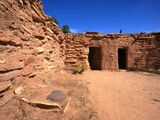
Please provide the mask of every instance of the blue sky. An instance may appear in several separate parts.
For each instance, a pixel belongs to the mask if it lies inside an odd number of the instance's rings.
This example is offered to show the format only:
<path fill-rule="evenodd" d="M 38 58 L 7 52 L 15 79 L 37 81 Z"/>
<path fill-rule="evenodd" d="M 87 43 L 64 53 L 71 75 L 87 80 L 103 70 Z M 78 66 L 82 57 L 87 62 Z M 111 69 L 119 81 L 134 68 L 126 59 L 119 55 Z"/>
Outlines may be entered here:
<path fill-rule="evenodd" d="M 147 32 L 160 31 L 160 0 L 41 0 L 43 1 L 44 9 L 45 13 L 56 18 L 61 26 L 66 24 L 70 26 L 72 32 L 79 32 L 94 31 L 104 33 L 114 33 L 119 32 L 122 27 L 123 34 L 124 33 L 128 33 Z"/>

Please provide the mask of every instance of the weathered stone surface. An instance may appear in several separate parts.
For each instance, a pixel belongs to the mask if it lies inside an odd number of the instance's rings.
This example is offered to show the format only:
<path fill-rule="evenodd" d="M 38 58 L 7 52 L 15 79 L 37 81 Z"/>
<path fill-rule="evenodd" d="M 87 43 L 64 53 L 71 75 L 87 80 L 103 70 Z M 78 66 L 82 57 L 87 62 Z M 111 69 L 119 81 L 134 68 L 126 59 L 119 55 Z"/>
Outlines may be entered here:
<path fill-rule="evenodd" d="M 35 51 L 37 54 L 40 54 L 44 52 L 44 48 L 40 47 L 38 48 L 36 48 Z"/>
<path fill-rule="evenodd" d="M 35 57 L 33 56 L 29 56 L 31 57 L 26 58 L 24 62 L 25 66 L 30 64 L 34 62 L 35 61 Z"/>
<path fill-rule="evenodd" d="M 80 64 L 85 64 L 89 67 L 91 67 L 88 60 L 89 60 L 89 48 L 92 47 L 99 47 L 101 50 L 99 54 L 100 54 L 101 58 L 99 58 L 99 61 L 97 57 L 96 57 L 90 61 L 95 61 L 97 58 L 97 62 L 93 65 L 100 64 L 100 69 L 105 70 L 119 70 L 118 62 L 118 48 L 125 48 L 127 52 L 126 65 L 126 69 L 131 70 L 129 69 L 136 70 L 141 70 L 154 71 L 160 69 L 160 54 L 157 54 L 160 52 L 159 47 L 159 39 L 156 38 L 152 33 L 146 34 L 140 34 L 142 33 L 134 34 L 102 34 L 95 32 L 86 32 L 88 33 L 80 34 L 67 34 L 65 38 L 66 42 L 66 47 L 65 51 L 66 55 L 65 64 L 68 67 L 74 67 Z M 159 35 L 160 33 L 155 33 Z M 140 39 L 135 39 L 138 38 Z"/>
<path fill-rule="evenodd" d="M 24 92 L 24 88 L 23 87 L 19 87 L 15 89 L 14 93 L 17 95 L 23 94 L 21 93 Z"/>
<path fill-rule="evenodd" d="M 25 66 L 22 72 L 22 75 L 25 76 L 30 75 L 33 71 L 33 65 L 29 65 Z"/>
<path fill-rule="evenodd" d="M 61 104 L 66 102 L 66 101 L 68 97 L 68 96 L 61 91 L 59 90 L 54 90 L 56 91 L 52 91 L 47 97 L 47 99 L 55 102 L 61 103 Z"/>
<path fill-rule="evenodd" d="M 31 2 L 30 0 L 1 0 L 0 5 L 0 54 L 0 81 L 9 80 L 13 79 L 16 75 L 11 73 L 17 70 L 23 70 L 22 75 L 23 73 L 23 77 L 27 76 L 32 74 L 34 68 L 36 72 L 43 70 L 47 70 L 51 66 L 55 66 L 55 69 L 58 69 L 64 67 L 64 56 L 65 52 L 64 51 L 61 47 L 63 45 L 65 46 L 62 38 L 64 38 L 64 34 L 54 21 L 50 20 L 50 17 L 44 14 L 43 9 L 42 3 L 36 0 L 35 0 Z M 54 57 L 54 61 L 50 61 L 51 57 L 53 59 Z M 48 51 L 52 51 L 53 52 L 48 52 Z M 32 67 L 29 65 L 32 64 Z"/>
<path fill-rule="evenodd" d="M 27 76 L 31 78 L 36 76 L 38 74 L 35 72 L 32 73 Z"/>
<path fill-rule="evenodd" d="M 0 99 L 0 107 L 6 104 L 12 99 L 14 95 L 12 91 L 6 94 L 1 98 Z"/>
<path fill-rule="evenodd" d="M 3 81 L 5 82 L 0 82 L 0 93 L 4 92 L 10 88 L 12 84 L 10 81 Z"/>
<path fill-rule="evenodd" d="M 1 62 L 3 61 L 4 63 L 1 63 L 0 66 L 0 72 L 2 72 L 14 70 L 22 69 L 24 67 L 24 63 L 16 59 L 12 58 L 13 59 L 3 60 Z M 4 62 L 4 61 L 5 61 L 6 62 Z"/>
<path fill-rule="evenodd" d="M 0 73 L 0 82 L 5 81 L 13 80 L 15 76 L 19 75 L 20 73 L 20 71 L 19 70 L 15 70 L 10 72 L 4 73 Z"/>
<path fill-rule="evenodd" d="M 88 57 L 89 51 L 89 47 L 100 47 L 102 52 L 100 53 L 102 58 L 99 62 L 101 65 L 101 69 L 110 70 L 118 70 L 118 54 L 117 52 L 119 47 L 127 48 L 127 69 L 144 70 L 156 70 L 160 69 L 160 56 L 158 53 L 160 52 L 159 47 L 159 40 L 156 36 L 160 33 L 148 34 L 143 33 L 135 34 L 102 34 L 95 32 L 88 32 L 85 34 L 70 34 L 64 35 L 62 31 L 54 21 L 51 21 L 50 17 L 44 14 L 42 4 L 36 0 L 31 2 L 30 0 L 20 0 L 16 1 L 10 0 L 1 0 L 0 5 L 0 52 L 6 54 L 2 58 L 0 54 L 0 72 L 6 72 L 15 70 L 19 69 L 23 69 L 23 67 L 28 65 L 33 64 L 35 71 L 47 70 L 53 68 L 50 66 L 55 66 L 55 70 L 64 67 L 64 61 L 66 66 L 76 67 L 79 64 L 85 64 L 89 66 Z M 32 55 L 36 57 L 33 59 L 28 57 Z M 13 58 L 16 56 L 22 59 L 21 60 Z M 32 70 L 26 67 L 27 71 Z M 10 57 L 13 53 L 15 55 L 9 58 Z M 27 75 L 31 73 L 26 73 Z"/>
<path fill-rule="evenodd" d="M 35 53 L 34 50 L 30 49 L 31 50 L 26 49 L 22 49 L 21 52 L 22 54 L 27 55 L 33 55 Z"/>
<path fill-rule="evenodd" d="M 2 64 L 6 63 L 6 60 L 2 59 L 0 60 L 0 64 Z"/>
<path fill-rule="evenodd" d="M 14 46 L 8 46 L 0 45 L 0 53 L 6 52 L 9 53 L 16 52 L 16 47 Z"/>
<path fill-rule="evenodd" d="M 25 98 L 22 98 L 21 100 L 35 107 L 37 107 L 45 109 L 49 109 L 53 108 L 51 109 L 57 108 L 61 110 L 62 110 L 62 106 L 59 104 L 55 102 L 47 102 L 41 101 L 29 100 Z"/>
<path fill-rule="evenodd" d="M 4 44 L 15 45 L 21 45 L 22 42 L 21 39 L 15 36 L 0 36 L 0 43 Z"/>
<path fill-rule="evenodd" d="M 55 66 L 50 66 L 49 65 L 48 70 L 51 70 L 55 68 Z"/>

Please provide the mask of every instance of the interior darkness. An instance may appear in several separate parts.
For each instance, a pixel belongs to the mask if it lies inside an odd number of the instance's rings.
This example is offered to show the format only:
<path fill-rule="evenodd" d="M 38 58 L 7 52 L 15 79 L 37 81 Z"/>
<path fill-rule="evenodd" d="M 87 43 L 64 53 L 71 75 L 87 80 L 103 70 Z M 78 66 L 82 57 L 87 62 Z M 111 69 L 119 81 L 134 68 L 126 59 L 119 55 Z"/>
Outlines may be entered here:
<path fill-rule="evenodd" d="M 89 57 L 88 57 L 91 70 L 101 70 L 101 48 L 99 47 L 90 47 L 89 50 Z"/>
<path fill-rule="evenodd" d="M 127 61 L 126 60 L 127 56 L 127 52 L 125 48 L 119 48 L 118 51 L 118 59 L 119 69 L 126 69 L 126 65 Z"/>

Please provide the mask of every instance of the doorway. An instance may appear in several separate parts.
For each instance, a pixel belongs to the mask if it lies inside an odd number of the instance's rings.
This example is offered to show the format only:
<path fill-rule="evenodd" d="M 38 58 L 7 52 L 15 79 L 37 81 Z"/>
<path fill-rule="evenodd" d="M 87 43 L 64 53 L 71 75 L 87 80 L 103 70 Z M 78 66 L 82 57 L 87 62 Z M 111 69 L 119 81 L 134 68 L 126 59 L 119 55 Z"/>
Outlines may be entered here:
<path fill-rule="evenodd" d="M 118 63 L 119 69 L 126 69 L 127 67 L 127 49 L 125 48 L 118 48 Z"/>
<path fill-rule="evenodd" d="M 101 51 L 101 47 L 90 47 L 89 50 L 89 54 L 88 58 L 91 70 L 101 70 L 101 64 L 102 60 Z"/>

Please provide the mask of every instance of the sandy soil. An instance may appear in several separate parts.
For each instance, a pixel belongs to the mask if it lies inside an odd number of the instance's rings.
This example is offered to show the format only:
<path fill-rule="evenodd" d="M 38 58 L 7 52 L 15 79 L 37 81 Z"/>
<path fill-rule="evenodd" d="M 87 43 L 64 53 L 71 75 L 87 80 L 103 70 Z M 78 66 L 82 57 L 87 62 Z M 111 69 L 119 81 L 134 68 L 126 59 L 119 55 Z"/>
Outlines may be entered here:
<path fill-rule="evenodd" d="M 53 109 L 49 109 L 39 108 L 35 106 L 30 105 L 21 101 L 15 96 L 6 104 L 0 107 L 0 120 L 54 120 L 116 120 L 160 120 L 160 75 L 156 74 L 152 74 L 143 72 L 124 72 L 126 71 L 118 72 L 95 71 L 85 72 L 85 73 L 81 75 L 75 75 L 69 74 L 65 72 L 57 73 L 52 72 L 40 74 L 33 78 L 27 78 L 23 80 L 15 81 L 12 86 L 10 90 L 3 93 L 5 97 L 5 95 L 10 94 L 12 95 L 15 88 L 22 86 L 24 89 L 23 93 L 19 97 L 23 97 L 28 99 L 47 102 L 46 97 L 54 90 L 61 90 L 68 95 L 71 99 L 70 105 L 66 113 L 57 112 Z"/>
<path fill-rule="evenodd" d="M 85 73 L 82 77 L 88 86 L 91 94 L 90 98 L 91 100 L 94 104 L 100 120 L 160 120 L 160 75 L 153 74 L 142 72 L 108 72 L 92 71 L 94 72 L 89 72 Z"/>
<path fill-rule="evenodd" d="M 17 81 L 15 81 L 14 85 L 12 85 L 11 89 L 3 93 L 4 97 L 8 94 L 10 94 L 14 96 L 14 97 L 10 99 L 7 98 L 7 103 L 2 106 L 0 106 L 0 120 L 97 120 L 97 114 L 93 108 L 93 106 L 90 101 L 88 97 L 88 95 L 89 95 L 87 86 L 85 84 L 84 85 L 82 80 L 80 80 L 79 75 L 74 75 L 66 73 L 59 73 L 50 72 L 46 73 L 39 74 L 34 78 L 27 78 L 23 80 Z M 51 103 L 53 102 L 46 99 L 47 97 L 53 90 L 59 90 L 63 91 L 70 99 L 71 97 L 70 102 L 67 108 L 65 113 L 62 111 L 53 108 L 52 110 L 42 106 L 40 107 L 33 105 L 27 104 L 27 103 L 21 100 L 21 98 L 25 98 L 32 101 Z M 13 94 L 14 89 L 20 86 L 23 87 L 24 91 L 19 95 L 18 96 L 14 95 Z M 0 96 L 0 102 L 3 101 Z"/>

